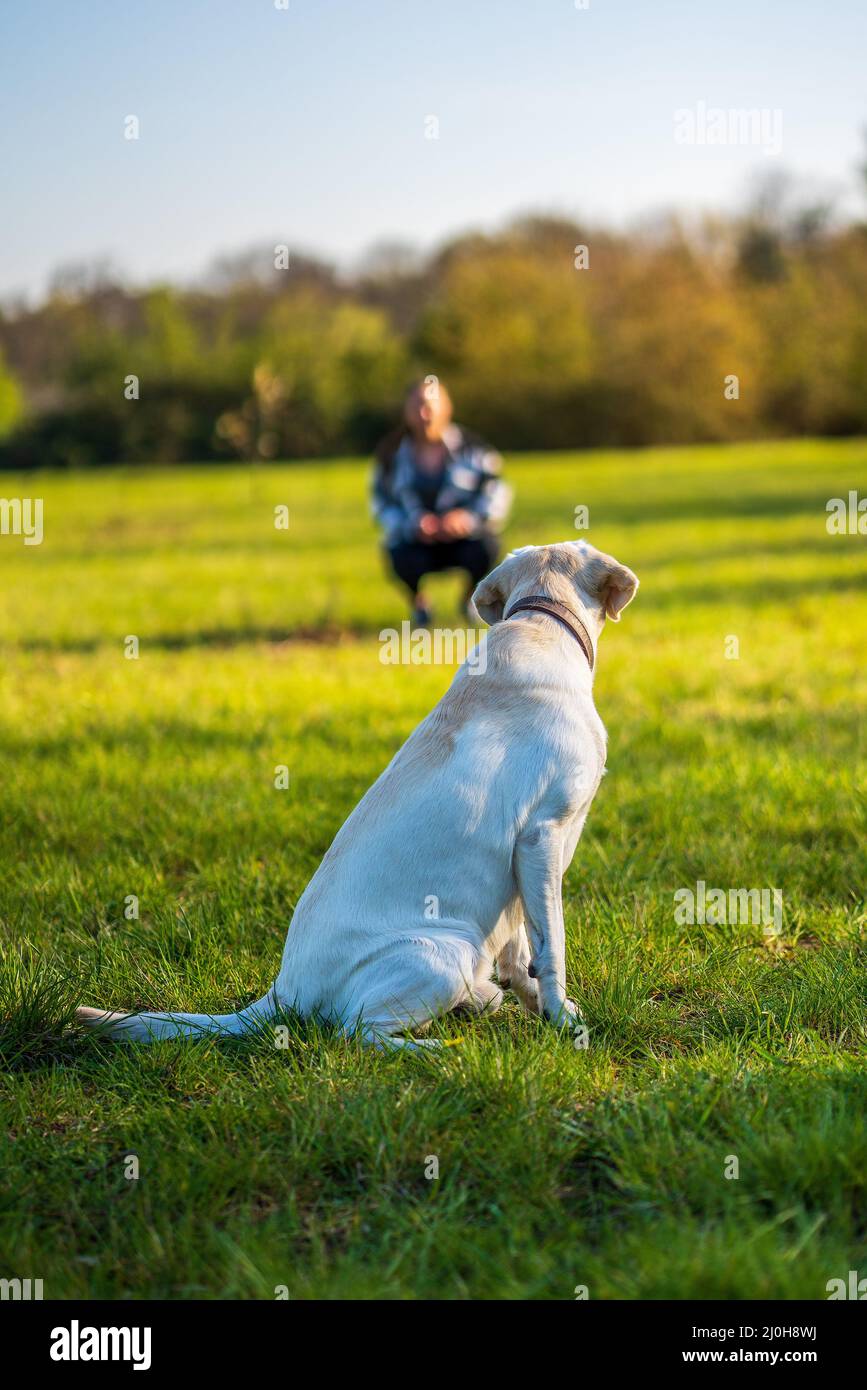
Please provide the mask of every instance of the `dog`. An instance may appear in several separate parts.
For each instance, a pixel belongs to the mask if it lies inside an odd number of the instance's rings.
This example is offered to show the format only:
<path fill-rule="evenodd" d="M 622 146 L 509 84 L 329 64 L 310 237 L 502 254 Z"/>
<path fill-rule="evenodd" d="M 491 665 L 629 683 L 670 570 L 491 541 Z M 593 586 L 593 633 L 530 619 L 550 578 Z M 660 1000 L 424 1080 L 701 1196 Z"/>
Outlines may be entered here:
<path fill-rule="evenodd" d="M 343 825 L 296 906 L 276 982 L 263 998 L 233 1014 L 115 1013 L 81 1007 L 78 1018 L 116 1038 L 138 1041 L 202 1034 L 236 1035 L 255 1029 L 283 1009 L 328 1021 L 366 1044 L 391 1049 L 439 1046 L 436 1040 L 406 1036 L 452 1010 L 494 1011 L 511 988 L 525 1008 L 558 1027 L 580 1027 L 579 1011 L 566 993 L 564 920 L 560 888 L 605 768 L 606 733 L 593 702 L 593 679 L 599 636 L 607 619 L 617 620 L 639 587 L 633 571 L 583 541 L 516 549 L 477 586 L 471 601 L 472 616 L 489 624 L 484 662 L 463 663 L 441 700 L 410 736 Z"/>

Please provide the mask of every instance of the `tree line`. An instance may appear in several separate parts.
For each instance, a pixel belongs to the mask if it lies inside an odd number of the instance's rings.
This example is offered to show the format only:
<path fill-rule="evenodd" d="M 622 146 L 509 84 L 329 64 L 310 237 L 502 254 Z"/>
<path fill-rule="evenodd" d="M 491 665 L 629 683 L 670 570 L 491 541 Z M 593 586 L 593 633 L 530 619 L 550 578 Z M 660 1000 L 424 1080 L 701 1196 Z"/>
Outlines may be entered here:
<path fill-rule="evenodd" d="M 352 275 L 306 255 L 267 246 L 219 263 L 201 286 L 131 288 L 100 266 L 61 271 L 38 306 L 5 308 L 0 316 L 0 464 L 7 467 L 86 466 L 123 462 L 293 459 L 368 452 L 395 420 L 408 380 L 434 372 L 448 382 L 459 418 L 503 449 L 549 449 L 733 440 L 763 436 L 867 433 L 867 224 L 836 225 L 822 207 L 788 209 L 776 204 L 737 218 L 707 218 L 690 226 L 670 217 L 629 235 L 557 217 L 524 215 L 494 234 L 464 234 L 423 257 L 402 246 L 381 246 Z"/>

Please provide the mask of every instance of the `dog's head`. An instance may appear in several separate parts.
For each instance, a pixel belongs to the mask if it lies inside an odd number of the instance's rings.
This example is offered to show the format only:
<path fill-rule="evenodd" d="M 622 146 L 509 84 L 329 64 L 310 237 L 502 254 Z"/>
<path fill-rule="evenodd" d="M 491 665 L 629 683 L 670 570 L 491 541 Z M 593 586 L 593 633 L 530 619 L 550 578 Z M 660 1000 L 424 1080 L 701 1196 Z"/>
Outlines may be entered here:
<path fill-rule="evenodd" d="M 471 601 L 477 616 L 490 625 L 497 624 L 512 604 L 532 594 L 543 594 L 564 604 L 584 620 L 595 639 L 608 618 L 618 622 L 622 611 L 635 595 L 639 585 L 636 575 L 628 568 L 583 540 L 543 546 L 527 546 L 514 551 L 477 586 Z"/>

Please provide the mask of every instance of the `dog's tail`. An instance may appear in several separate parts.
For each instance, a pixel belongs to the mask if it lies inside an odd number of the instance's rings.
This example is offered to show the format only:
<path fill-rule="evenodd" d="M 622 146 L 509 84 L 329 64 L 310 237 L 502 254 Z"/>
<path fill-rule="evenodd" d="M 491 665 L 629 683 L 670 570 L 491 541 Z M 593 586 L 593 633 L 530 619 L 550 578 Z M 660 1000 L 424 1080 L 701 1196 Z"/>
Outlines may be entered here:
<path fill-rule="evenodd" d="M 276 1015 L 277 1007 L 273 987 L 259 1000 L 232 1014 L 216 1015 L 185 1013 L 133 1013 L 111 1012 L 83 1006 L 75 1010 L 78 1020 L 109 1037 L 120 1040 L 138 1042 L 150 1042 L 165 1038 L 196 1037 L 212 1035 L 237 1036 L 253 1032 Z"/>

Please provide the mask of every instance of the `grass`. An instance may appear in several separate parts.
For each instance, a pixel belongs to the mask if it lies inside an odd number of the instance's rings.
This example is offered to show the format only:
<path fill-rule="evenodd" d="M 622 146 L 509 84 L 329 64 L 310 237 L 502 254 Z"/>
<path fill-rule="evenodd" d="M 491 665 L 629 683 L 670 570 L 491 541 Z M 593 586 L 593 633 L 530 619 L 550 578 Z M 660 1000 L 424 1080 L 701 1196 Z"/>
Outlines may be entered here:
<path fill-rule="evenodd" d="M 810 442 L 524 458 L 510 465 L 518 500 L 509 542 L 568 539 L 578 503 L 590 505 L 590 539 L 638 570 L 643 590 L 621 624 L 605 632 L 595 691 L 610 738 L 609 769 L 565 885 L 570 987 L 591 1029 L 584 1052 L 508 1003 L 494 1018 L 437 1025 L 456 1044 L 437 1057 L 376 1055 L 291 1019 L 285 1050 L 264 1039 L 121 1047 L 81 1034 L 69 1020 L 77 1002 L 222 1011 L 259 996 L 273 979 L 293 905 L 348 811 L 451 679 L 447 668 L 381 665 L 376 634 L 404 617 L 401 597 L 385 582 L 366 511 L 364 466 L 356 462 L 256 470 L 182 469 L 3 479 L 3 494 L 45 498 L 44 545 L 0 536 L 0 684 L 2 1012 L 0 1276 L 43 1278 L 46 1298 L 272 1298 L 282 1284 L 293 1298 L 571 1299 L 582 1284 L 593 1298 L 825 1298 L 827 1280 L 867 1269 L 867 1006 L 865 887 L 866 540 L 826 534 L 824 504 L 867 478 L 867 442 Z M 754 924 L 678 926 L 673 893 L 702 879 L 713 887 L 781 887 L 785 914 L 778 938 Z M 455 581 L 441 580 L 435 594 L 443 621 L 454 624 Z M 290 767 L 289 790 L 274 788 L 277 765 Z M 278 504 L 289 506 L 289 530 L 273 526 Z M 139 637 L 139 659 L 124 659 L 127 636 Z M 127 1179 L 127 1153 L 138 1155 L 139 1178 Z"/>

